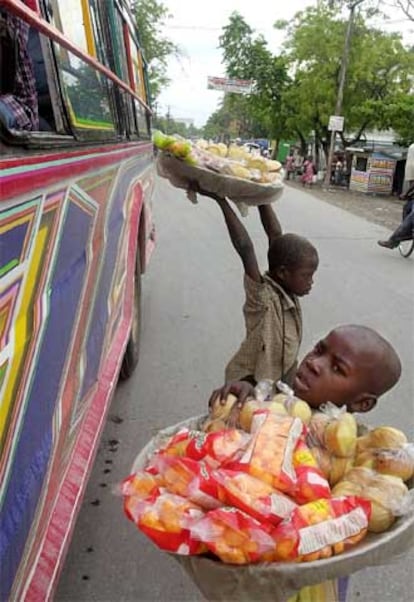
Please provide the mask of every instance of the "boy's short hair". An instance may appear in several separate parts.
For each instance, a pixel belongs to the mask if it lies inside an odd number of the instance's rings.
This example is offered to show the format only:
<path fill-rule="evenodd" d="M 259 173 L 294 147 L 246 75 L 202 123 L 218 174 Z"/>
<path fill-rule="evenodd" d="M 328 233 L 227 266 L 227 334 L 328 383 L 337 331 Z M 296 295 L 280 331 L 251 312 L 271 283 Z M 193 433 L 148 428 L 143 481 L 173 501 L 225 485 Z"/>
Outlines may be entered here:
<path fill-rule="evenodd" d="M 293 233 L 287 233 L 279 236 L 271 241 L 268 251 L 268 262 L 270 270 L 283 266 L 289 269 L 294 269 L 304 264 L 305 261 L 315 259 L 316 263 L 318 260 L 318 254 L 316 249 L 308 239 Z"/>

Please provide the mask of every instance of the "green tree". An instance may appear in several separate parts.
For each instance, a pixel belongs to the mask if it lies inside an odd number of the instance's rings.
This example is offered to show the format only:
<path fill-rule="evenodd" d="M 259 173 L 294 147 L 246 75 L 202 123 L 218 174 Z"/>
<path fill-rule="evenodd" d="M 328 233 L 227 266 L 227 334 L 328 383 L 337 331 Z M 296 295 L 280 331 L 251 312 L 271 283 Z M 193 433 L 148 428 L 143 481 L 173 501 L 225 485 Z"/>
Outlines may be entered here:
<path fill-rule="evenodd" d="M 170 16 L 167 8 L 161 1 L 155 0 L 134 0 L 132 4 L 132 11 L 135 17 L 139 34 L 139 41 L 142 47 L 148 70 L 148 78 L 151 97 L 153 103 L 155 102 L 161 91 L 170 81 L 167 75 L 167 63 L 169 55 L 180 55 L 179 47 L 161 33 L 162 27 Z"/>
<path fill-rule="evenodd" d="M 274 138 L 278 139 L 285 130 L 283 119 L 282 95 L 289 82 L 286 61 L 282 58 L 272 54 L 264 37 L 260 35 L 256 36 L 254 31 L 245 21 L 239 13 L 233 12 L 219 39 L 219 46 L 223 51 L 223 62 L 226 68 L 226 76 L 243 79 L 250 79 L 254 81 L 254 88 L 252 93 L 244 97 L 237 97 L 233 94 L 229 94 L 230 99 L 227 106 L 223 103 L 223 108 L 231 109 L 234 114 L 238 115 L 240 129 L 238 134 L 242 137 L 248 136 Z"/>
<path fill-rule="evenodd" d="M 286 113 L 287 127 L 295 130 L 302 141 L 308 139 L 313 130 L 317 141 L 327 150 L 329 135 L 327 128 L 329 117 L 334 111 L 346 25 L 346 20 L 339 14 L 325 6 L 300 11 L 286 29 L 287 36 L 285 56 L 289 64 L 293 82 L 284 92 L 283 102 L 289 109 Z M 345 118 L 345 132 L 341 134 L 343 146 L 353 145 L 360 140 L 367 129 L 391 124 L 388 106 L 392 100 L 398 98 L 400 102 L 411 93 L 413 84 L 414 56 L 410 50 L 405 48 L 399 35 L 386 33 L 369 26 L 361 13 L 355 18 L 343 100 L 343 114 Z M 413 117 L 406 125 L 400 124 L 402 130 L 409 128 Z"/>

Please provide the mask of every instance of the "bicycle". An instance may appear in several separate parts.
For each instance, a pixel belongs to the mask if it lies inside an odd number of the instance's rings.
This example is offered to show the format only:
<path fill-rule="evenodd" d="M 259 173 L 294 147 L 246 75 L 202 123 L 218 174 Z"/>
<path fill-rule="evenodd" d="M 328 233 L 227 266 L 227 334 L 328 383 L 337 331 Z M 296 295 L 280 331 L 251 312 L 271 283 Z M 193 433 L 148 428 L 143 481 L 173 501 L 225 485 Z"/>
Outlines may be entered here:
<path fill-rule="evenodd" d="M 414 238 L 411 239 L 403 241 L 401 241 L 398 246 L 399 251 L 402 257 L 408 258 L 413 253 L 414 249 Z"/>

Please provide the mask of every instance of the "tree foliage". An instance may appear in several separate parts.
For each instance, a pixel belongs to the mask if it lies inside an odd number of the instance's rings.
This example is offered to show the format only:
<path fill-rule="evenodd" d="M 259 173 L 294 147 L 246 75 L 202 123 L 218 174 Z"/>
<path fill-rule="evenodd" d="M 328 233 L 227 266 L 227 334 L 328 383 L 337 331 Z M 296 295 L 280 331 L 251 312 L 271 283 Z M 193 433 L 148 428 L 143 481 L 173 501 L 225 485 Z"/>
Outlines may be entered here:
<path fill-rule="evenodd" d="M 342 54 L 347 23 L 345 18 L 332 9 L 323 6 L 318 8 L 309 8 L 297 14 L 286 30 L 287 38 L 285 55 L 290 67 L 292 83 L 283 96 L 283 100 L 289 107 L 286 124 L 289 129 L 295 128 L 300 137 L 306 139 L 312 131 L 326 150 L 328 142 L 327 126 L 330 115 L 334 113 Z M 366 130 L 378 127 L 393 127 L 389 105 L 396 107 L 400 105 L 406 106 L 413 86 L 414 54 L 403 45 L 400 34 L 386 33 L 369 26 L 361 13 L 355 18 L 345 83 L 342 114 L 345 118 L 345 131 L 342 135 L 343 145 L 352 145 L 362 138 Z M 412 117 L 403 123 L 404 119 L 400 114 L 398 126 L 405 137 L 413 126 Z"/>
<path fill-rule="evenodd" d="M 132 11 L 135 17 L 139 34 L 140 43 L 144 51 L 144 56 L 147 63 L 149 85 L 151 98 L 153 103 L 159 95 L 161 91 L 170 81 L 167 75 L 167 62 L 170 55 L 179 55 L 179 49 L 175 44 L 161 33 L 161 29 L 170 15 L 166 6 L 160 0 L 134 0 L 132 4 Z"/>
<path fill-rule="evenodd" d="M 273 138 L 278 136 L 280 126 L 281 100 L 282 92 L 288 81 L 287 70 L 284 59 L 273 55 L 268 48 L 266 40 L 260 35 L 256 35 L 254 31 L 245 21 L 239 13 L 233 12 L 219 39 L 219 46 L 223 52 L 223 60 L 226 70 L 226 75 L 231 78 L 254 80 L 254 88 L 252 93 L 248 95 L 242 95 L 227 93 L 224 98 L 220 109 L 213 114 L 208 121 L 205 128 L 205 135 L 213 137 L 224 134 L 231 138 Z"/>

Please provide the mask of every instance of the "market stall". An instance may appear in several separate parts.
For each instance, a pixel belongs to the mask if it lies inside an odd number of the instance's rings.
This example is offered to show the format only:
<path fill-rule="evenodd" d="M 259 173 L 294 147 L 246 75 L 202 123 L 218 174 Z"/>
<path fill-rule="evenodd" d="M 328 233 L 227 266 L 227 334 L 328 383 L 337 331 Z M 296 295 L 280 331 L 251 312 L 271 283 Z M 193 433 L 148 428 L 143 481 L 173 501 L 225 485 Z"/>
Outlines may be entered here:
<path fill-rule="evenodd" d="M 358 191 L 366 193 L 385 194 L 391 194 L 393 189 L 393 182 L 397 159 L 382 151 L 374 151 L 362 149 L 352 149 L 353 154 L 352 165 L 350 180 L 350 190 Z"/>

